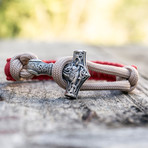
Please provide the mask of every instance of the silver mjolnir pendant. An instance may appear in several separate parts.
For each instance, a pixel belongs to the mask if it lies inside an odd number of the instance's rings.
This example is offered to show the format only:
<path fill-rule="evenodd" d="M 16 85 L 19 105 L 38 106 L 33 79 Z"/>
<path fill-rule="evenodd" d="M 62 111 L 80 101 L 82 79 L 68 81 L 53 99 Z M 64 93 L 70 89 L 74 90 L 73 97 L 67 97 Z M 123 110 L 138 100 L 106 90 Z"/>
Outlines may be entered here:
<path fill-rule="evenodd" d="M 73 98 L 77 98 L 78 93 L 82 85 L 90 76 L 89 72 L 86 65 L 86 53 L 85 51 L 77 50 L 79 51 L 74 51 L 73 55 L 73 59 L 71 63 L 69 63 L 64 67 L 63 72 L 63 79 L 67 82 L 66 93 L 65 91 L 65 96 Z"/>
<path fill-rule="evenodd" d="M 70 63 L 66 64 L 64 68 L 63 67 L 62 75 L 63 79 L 66 83 L 66 89 L 65 96 L 72 98 L 77 98 L 78 93 L 80 89 L 83 84 L 90 76 L 89 72 L 87 68 L 86 61 L 86 53 L 85 51 L 77 50 L 78 51 L 74 51 L 73 55 L 73 59 Z M 52 63 L 48 64 L 41 61 L 42 60 L 35 59 L 31 59 L 33 60 L 29 60 L 27 67 L 27 70 L 32 74 L 37 76 L 42 75 L 47 75 L 51 76 L 52 74 L 52 67 L 55 65 Z"/>

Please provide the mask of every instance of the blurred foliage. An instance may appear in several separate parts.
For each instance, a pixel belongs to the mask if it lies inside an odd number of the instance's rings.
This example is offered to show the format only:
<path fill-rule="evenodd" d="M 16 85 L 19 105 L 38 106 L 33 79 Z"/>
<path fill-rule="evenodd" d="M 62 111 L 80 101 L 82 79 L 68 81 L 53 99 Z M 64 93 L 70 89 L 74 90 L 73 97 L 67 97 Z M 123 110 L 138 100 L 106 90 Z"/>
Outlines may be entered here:
<path fill-rule="evenodd" d="M 147 43 L 148 39 L 148 0 L 123 0 L 116 8 L 114 14 L 114 21 L 118 23 L 118 25 L 122 26 L 126 34 L 127 41 L 125 42 L 132 42 Z"/>
<path fill-rule="evenodd" d="M 98 44 L 116 44 L 116 45 L 128 43 L 147 43 L 148 37 L 148 0 L 0 0 L 0 38 L 6 38 L 17 37 L 33 39 L 52 40 L 60 40 L 83 41 Z"/>

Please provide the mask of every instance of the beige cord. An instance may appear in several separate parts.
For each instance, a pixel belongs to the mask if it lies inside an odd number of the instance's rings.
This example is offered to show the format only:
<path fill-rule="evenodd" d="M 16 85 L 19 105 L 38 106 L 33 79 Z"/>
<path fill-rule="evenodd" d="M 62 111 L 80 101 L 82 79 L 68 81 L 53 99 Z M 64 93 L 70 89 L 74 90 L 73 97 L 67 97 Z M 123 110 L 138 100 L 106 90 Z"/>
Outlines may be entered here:
<path fill-rule="evenodd" d="M 81 90 L 117 90 L 128 91 L 126 92 L 132 91 L 136 87 L 138 80 L 138 71 L 133 67 L 132 66 L 118 67 L 107 65 L 98 64 L 88 61 L 87 60 L 87 65 L 89 70 L 96 71 L 96 72 L 109 74 L 117 76 L 118 80 L 119 81 L 111 82 L 107 82 L 97 81 L 92 83 L 92 82 L 87 81 L 82 85 Z M 32 59 L 38 59 L 37 56 L 36 56 L 32 54 L 21 54 L 12 58 L 10 62 L 10 72 L 12 76 L 15 80 L 28 79 L 30 79 L 35 76 L 31 74 L 27 71 L 26 66 L 29 60 Z M 57 61 L 53 66 L 52 72 L 52 76 L 55 82 L 61 87 L 65 89 L 66 89 L 66 82 L 63 80 L 62 73 L 64 66 L 71 61 L 72 61 L 72 57 L 64 57 Z"/>

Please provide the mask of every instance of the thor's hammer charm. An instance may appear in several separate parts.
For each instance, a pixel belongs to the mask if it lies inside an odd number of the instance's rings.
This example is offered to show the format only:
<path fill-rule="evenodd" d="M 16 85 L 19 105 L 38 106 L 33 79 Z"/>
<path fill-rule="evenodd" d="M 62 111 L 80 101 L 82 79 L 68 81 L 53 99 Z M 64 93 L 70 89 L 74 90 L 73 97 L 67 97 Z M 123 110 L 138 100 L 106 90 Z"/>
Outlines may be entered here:
<path fill-rule="evenodd" d="M 86 65 L 86 53 L 85 51 L 77 50 L 79 51 L 74 51 L 73 55 L 73 59 L 71 63 L 66 64 L 63 70 L 63 79 L 66 81 L 67 85 L 66 89 L 65 96 L 73 98 L 77 98 L 78 93 L 82 85 L 90 76 L 89 72 Z"/>

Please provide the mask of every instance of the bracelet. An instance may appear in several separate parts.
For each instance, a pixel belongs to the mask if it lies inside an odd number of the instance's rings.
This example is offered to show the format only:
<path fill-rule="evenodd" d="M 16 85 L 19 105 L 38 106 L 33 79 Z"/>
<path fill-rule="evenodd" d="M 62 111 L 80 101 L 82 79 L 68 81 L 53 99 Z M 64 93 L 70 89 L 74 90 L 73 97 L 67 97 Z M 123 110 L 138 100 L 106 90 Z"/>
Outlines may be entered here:
<path fill-rule="evenodd" d="M 133 66 L 125 66 L 121 64 L 115 63 L 96 61 L 86 61 L 86 52 L 84 51 L 78 50 L 73 52 L 73 57 L 64 57 L 56 61 L 55 60 L 51 61 L 43 61 L 38 59 L 38 57 L 32 54 L 21 54 L 17 55 L 12 58 L 7 59 L 7 62 L 5 66 L 5 73 L 8 81 L 18 81 L 31 79 L 34 80 L 53 80 L 62 88 L 66 89 L 65 96 L 72 98 L 77 98 L 79 90 L 119 90 L 129 92 L 135 89 L 137 85 L 138 79 L 138 74 L 137 67 L 132 65 Z M 96 82 L 88 81 L 90 80 L 97 80 Z"/>

